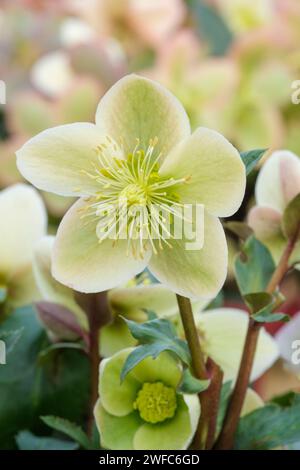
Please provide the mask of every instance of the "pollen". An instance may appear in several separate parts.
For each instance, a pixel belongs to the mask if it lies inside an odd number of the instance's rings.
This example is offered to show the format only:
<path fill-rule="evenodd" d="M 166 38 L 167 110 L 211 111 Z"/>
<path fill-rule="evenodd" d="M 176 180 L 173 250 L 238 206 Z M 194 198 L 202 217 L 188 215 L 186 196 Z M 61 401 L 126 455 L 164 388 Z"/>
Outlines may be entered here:
<path fill-rule="evenodd" d="M 89 197 L 87 209 L 82 216 L 90 219 L 98 221 L 96 233 L 100 243 L 107 238 L 114 239 L 114 245 L 120 239 L 127 239 L 127 255 L 131 254 L 135 258 L 143 259 L 147 250 L 150 246 L 154 254 L 166 246 L 171 247 L 170 240 L 172 236 L 170 229 L 175 217 L 183 218 L 181 210 L 183 206 L 176 191 L 178 185 L 187 183 L 190 177 L 178 179 L 162 177 L 159 172 L 162 155 L 156 148 L 159 139 L 155 138 L 150 140 L 145 150 L 138 139 L 132 152 L 122 158 L 120 156 L 108 155 L 108 146 L 103 144 L 95 149 L 97 154 L 97 162 L 92 164 L 92 169 L 84 173 L 99 184 L 99 190 Z"/>
<path fill-rule="evenodd" d="M 172 418 L 175 414 L 177 407 L 176 393 L 174 389 L 165 385 L 161 382 L 151 383 L 146 382 L 138 393 L 137 397 L 134 403 L 134 409 L 138 410 L 141 418 L 145 421 L 153 424 L 165 421 L 167 419 Z"/>

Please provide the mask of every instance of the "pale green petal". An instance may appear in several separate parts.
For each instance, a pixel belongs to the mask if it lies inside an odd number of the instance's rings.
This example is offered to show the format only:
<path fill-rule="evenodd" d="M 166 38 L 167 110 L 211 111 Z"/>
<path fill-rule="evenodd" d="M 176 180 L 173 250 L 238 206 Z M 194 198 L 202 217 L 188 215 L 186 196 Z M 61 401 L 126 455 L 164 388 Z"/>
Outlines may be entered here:
<path fill-rule="evenodd" d="M 125 361 L 132 349 L 126 349 L 119 352 L 110 358 L 102 360 L 100 365 L 99 380 L 99 395 L 101 398 L 101 403 L 107 412 L 115 416 L 126 416 L 134 410 L 133 405 L 137 394 L 142 385 L 136 376 L 134 376 L 132 372 L 129 372 L 121 384 L 120 375 Z"/>
<path fill-rule="evenodd" d="M 96 123 L 102 134 L 109 135 L 119 144 L 123 143 L 125 152 L 131 154 L 136 144 L 136 139 L 140 139 L 140 143 L 143 148 L 148 147 L 150 139 L 158 138 L 157 150 L 163 152 L 162 159 L 166 156 L 172 147 L 190 134 L 190 125 L 186 112 L 180 103 L 169 91 L 159 84 L 151 80 L 135 75 L 130 75 L 123 78 L 112 87 L 100 101 L 96 115 Z"/>
<path fill-rule="evenodd" d="M 191 298 L 213 298 L 221 289 L 226 277 L 227 271 L 227 245 L 223 229 L 219 219 L 205 212 L 204 223 L 204 244 L 202 249 L 198 250 L 186 250 L 186 240 L 169 240 L 172 248 L 165 246 L 161 252 L 160 250 L 158 255 L 153 255 L 149 264 L 149 269 L 157 279 L 178 294 Z M 201 226 L 196 229 L 201 231 Z"/>
<path fill-rule="evenodd" d="M 127 246 L 127 240 L 119 240 L 114 244 L 114 240 L 107 239 L 99 243 L 96 233 L 97 220 L 93 222 L 93 216 L 89 222 L 87 218 L 81 218 L 82 212 L 78 212 L 87 204 L 82 200 L 80 200 L 72 206 L 63 219 L 59 227 L 54 247 L 52 262 L 52 274 L 59 282 L 81 292 L 98 292 L 110 289 L 127 281 L 143 270 L 147 264 L 151 253 L 146 253 L 144 259 L 135 259 L 130 255 L 126 256 Z"/>
<path fill-rule="evenodd" d="M 101 357 L 108 357 L 122 350 L 122 349 L 134 346 L 137 344 L 137 340 L 134 339 L 130 332 L 128 327 L 125 322 L 121 317 L 119 317 L 114 319 L 112 323 L 101 328 L 100 331 L 100 353 Z"/>
<path fill-rule="evenodd" d="M 7 301 L 6 302 L 9 312 L 19 307 L 30 304 L 39 300 L 41 300 L 41 296 L 37 286 L 35 280 L 33 273 L 32 266 L 28 266 L 25 270 L 19 271 L 9 280 Z"/>
<path fill-rule="evenodd" d="M 268 206 L 281 212 L 283 211 L 287 204 L 286 197 L 287 193 L 285 188 L 286 184 L 284 177 L 286 170 L 284 168 L 287 162 L 294 167 L 300 165 L 300 161 L 298 157 L 291 152 L 287 151 L 275 151 L 269 158 L 262 167 L 258 176 L 255 191 L 257 204 L 261 206 Z M 289 186 L 292 182 L 291 180 L 288 182 Z M 300 192 L 300 185 L 299 190 Z"/>
<path fill-rule="evenodd" d="M 100 434 L 100 438 L 101 446 L 107 449 L 116 450 L 133 450 L 133 442 L 134 436 L 139 427 L 141 426 L 142 422 L 137 412 L 134 412 L 122 417 L 113 416 L 106 411 L 101 404 L 101 400 L 99 399 L 96 404 L 94 412 L 96 424 Z"/>
<path fill-rule="evenodd" d="M 51 258 L 55 237 L 53 236 L 48 236 L 42 238 L 37 244 L 35 249 L 33 261 L 33 266 L 35 278 L 40 292 L 43 299 L 44 300 L 61 305 L 73 312 L 80 326 L 87 330 L 88 328 L 88 324 L 86 315 L 75 300 L 73 291 L 59 283 L 51 276 Z"/>
<path fill-rule="evenodd" d="M 22 184 L 18 184 L 0 192 L 0 278 L 8 280 L 17 273 L 21 272 L 31 264 L 33 254 L 33 250 L 36 243 L 45 234 L 47 226 L 47 217 L 44 205 L 40 196 L 37 191 L 29 186 Z"/>
<path fill-rule="evenodd" d="M 168 317 L 178 313 L 178 307 L 176 299 L 176 295 L 163 285 L 159 284 L 154 284 L 150 285 L 141 285 L 125 288 L 118 288 L 114 289 L 109 292 L 109 298 L 110 304 L 113 310 L 125 316 L 132 316 L 136 314 L 144 314 L 143 310 L 146 309 L 155 312 L 160 317 Z"/>
<path fill-rule="evenodd" d="M 167 352 L 163 352 L 155 359 L 149 357 L 140 362 L 132 371 L 133 376 L 140 382 L 152 382 L 161 381 L 166 385 L 175 388 L 177 387 L 181 379 L 182 375 L 182 369 L 178 362 Z"/>
<path fill-rule="evenodd" d="M 250 413 L 255 410 L 264 406 L 264 403 L 262 399 L 253 389 L 249 388 L 248 387 L 244 403 L 242 409 L 241 413 L 241 417 L 242 417 Z"/>
<path fill-rule="evenodd" d="M 175 191 L 179 195 L 181 202 L 204 204 L 207 211 L 215 215 L 223 217 L 231 215 L 235 213 L 241 204 L 245 192 L 246 178 L 245 167 L 240 156 L 238 151 L 219 133 L 213 130 L 205 128 L 198 128 L 193 134 L 178 145 L 173 149 L 164 162 L 160 170 L 160 174 L 165 177 L 184 178 L 189 178 L 185 184 L 179 184 Z"/>
<path fill-rule="evenodd" d="M 205 353 L 213 359 L 224 370 L 224 381 L 235 380 L 237 375 L 242 353 L 248 325 L 248 314 L 244 311 L 238 309 L 226 308 L 221 308 L 201 313 L 196 317 L 196 323 L 203 338 L 202 343 Z M 278 346 L 272 337 L 262 328 L 260 332 L 253 370 L 251 376 L 251 381 L 255 380 L 267 370 L 277 359 L 279 355 Z"/>
<path fill-rule="evenodd" d="M 89 176 L 84 172 L 94 173 L 93 166 L 96 162 L 99 167 L 97 147 L 104 142 L 107 147 L 106 154 L 108 158 L 117 153 L 120 158 L 121 156 L 120 150 L 116 151 L 112 149 L 112 144 L 109 145 L 105 138 L 94 124 L 86 123 L 75 123 L 56 127 L 44 131 L 31 139 L 16 153 L 18 169 L 25 178 L 40 189 L 65 196 L 80 196 L 93 194 L 99 189 L 99 185 L 94 178 Z"/>
<path fill-rule="evenodd" d="M 191 413 L 193 416 L 193 422 L 198 419 L 200 414 L 198 397 L 194 396 L 193 410 L 191 410 L 185 402 L 183 397 L 178 396 L 178 405 L 176 413 L 174 417 L 158 424 L 154 424 L 146 423 L 139 427 L 134 437 L 134 450 L 178 450 L 187 449 L 193 437 L 196 428 L 192 426 Z"/>

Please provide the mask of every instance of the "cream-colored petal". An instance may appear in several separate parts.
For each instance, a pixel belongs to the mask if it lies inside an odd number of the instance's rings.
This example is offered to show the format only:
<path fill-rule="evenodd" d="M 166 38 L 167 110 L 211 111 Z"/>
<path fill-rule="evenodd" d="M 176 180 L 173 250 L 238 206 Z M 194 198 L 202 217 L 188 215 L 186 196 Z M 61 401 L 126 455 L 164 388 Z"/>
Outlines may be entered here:
<path fill-rule="evenodd" d="M 186 244 L 187 240 L 183 239 L 169 240 L 171 247 L 165 246 L 157 255 L 153 255 L 148 266 L 150 270 L 158 280 L 180 295 L 195 299 L 202 298 L 213 298 L 221 289 L 226 277 L 227 271 L 227 247 L 225 235 L 219 219 L 205 212 L 204 221 L 204 244 L 202 248 L 198 250 L 186 250 Z M 197 230 L 200 231 L 202 227 L 197 226 Z"/>
<path fill-rule="evenodd" d="M 36 190 L 27 185 L 21 184 L 17 184 L 6 189 L 0 193 L 0 276 L 7 280 L 18 272 L 22 271 L 31 264 L 34 246 L 39 239 L 46 234 L 47 222 L 47 217 L 44 205 L 40 196 Z"/>
<path fill-rule="evenodd" d="M 151 253 L 147 251 L 143 259 L 135 259 L 129 254 L 127 257 L 127 240 L 118 240 L 115 244 L 115 240 L 105 239 L 100 244 L 96 232 L 97 220 L 86 218 L 82 218 L 82 212 L 87 204 L 82 198 L 72 206 L 64 217 L 59 227 L 54 247 L 52 262 L 52 273 L 56 280 L 65 285 L 75 290 L 88 293 L 104 291 L 120 285 L 129 280 L 144 269 L 148 263 Z"/>
<path fill-rule="evenodd" d="M 238 371 L 241 358 L 248 325 L 248 314 L 244 311 L 238 309 L 226 308 L 222 308 L 200 313 L 196 318 L 196 322 L 200 332 L 203 337 L 202 343 L 206 354 L 210 356 L 224 371 L 224 381 L 232 380 L 235 381 Z M 277 345 L 274 339 L 262 328 L 260 332 L 253 370 L 252 369 L 251 380 L 255 380 L 261 375 L 275 362 L 278 357 L 279 353 Z"/>
<path fill-rule="evenodd" d="M 244 403 L 242 409 L 241 413 L 241 417 L 242 417 L 250 413 L 255 410 L 264 406 L 264 402 L 260 396 L 252 389 L 248 387 Z"/>
<path fill-rule="evenodd" d="M 96 115 L 96 123 L 103 135 L 109 135 L 118 143 L 124 145 L 125 153 L 132 153 L 136 144 L 136 139 L 140 139 L 140 144 L 143 148 L 147 148 L 151 139 L 158 138 L 156 149 L 163 153 L 162 158 L 166 156 L 172 147 L 190 134 L 190 125 L 186 112 L 180 103 L 170 92 L 157 82 L 135 75 L 128 75 L 117 82 L 100 101 Z"/>
<path fill-rule="evenodd" d="M 255 191 L 257 204 L 263 206 L 268 206 L 278 211 L 283 212 L 287 204 L 287 200 L 295 190 L 294 186 L 298 185 L 298 164 L 300 165 L 300 159 L 291 152 L 282 150 L 274 152 L 264 164 L 258 176 Z M 287 174 L 291 172 L 291 167 L 294 174 L 293 180 L 287 182 Z M 292 184 L 294 188 L 290 188 Z"/>
<path fill-rule="evenodd" d="M 160 174 L 165 177 L 184 178 L 189 178 L 185 184 L 180 183 L 176 188 L 176 192 L 179 196 L 181 201 L 185 203 L 193 203 L 204 204 L 207 211 L 215 215 L 223 217 L 231 215 L 237 211 L 244 197 L 246 181 L 246 174 L 244 164 L 237 150 L 220 134 L 213 130 L 205 128 L 198 128 L 193 134 L 175 147 L 165 160 L 160 170 Z"/>
<path fill-rule="evenodd" d="M 74 291 L 56 281 L 52 276 L 51 271 L 51 259 L 55 238 L 54 236 L 47 236 L 40 239 L 35 248 L 33 260 L 33 267 L 35 279 L 43 300 L 55 303 L 63 306 L 72 312 L 73 312 L 80 326 L 87 330 L 88 328 L 88 324 L 86 315 L 75 300 L 74 295 Z"/>
<path fill-rule="evenodd" d="M 75 123 L 51 128 L 42 132 L 28 141 L 22 148 L 17 151 L 17 165 L 19 170 L 24 177 L 33 184 L 40 189 L 58 194 L 64 196 L 86 196 L 94 193 L 99 190 L 100 184 L 93 178 L 87 174 L 95 175 L 94 165 L 100 166 L 98 156 L 97 147 L 102 144 L 106 145 L 105 153 L 108 159 L 114 156 L 122 157 L 121 151 L 113 148 L 113 144 L 109 143 L 94 124 L 86 123 Z"/>

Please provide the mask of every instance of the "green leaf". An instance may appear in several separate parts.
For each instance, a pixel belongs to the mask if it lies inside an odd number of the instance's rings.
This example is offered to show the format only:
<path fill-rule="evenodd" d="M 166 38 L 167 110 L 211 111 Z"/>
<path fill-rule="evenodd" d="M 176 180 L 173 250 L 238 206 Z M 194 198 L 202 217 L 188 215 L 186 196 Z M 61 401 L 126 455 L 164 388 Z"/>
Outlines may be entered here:
<path fill-rule="evenodd" d="M 176 330 L 172 323 L 165 319 L 156 319 L 143 323 L 139 323 L 123 318 L 127 325 L 133 337 L 143 344 L 139 346 L 126 358 L 121 374 L 121 382 L 125 378 L 129 371 L 145 358 L 151 356 L 155 359 L 162 351 L 168 351 L 173 353 L 180 358 L 183 363 L 189 366 L 191 362 L 190 352 L 187 343 L 183 340 L 177 337 Z"/>
<path fill-rule="evenodd" d="M 39 355 L 38 360 L 43 361 L 49 357 L 52 353 L 56 352 L 61 349 L 73 349 L 78 350 L 85 351 L 84 345 L 80 343 L 70 342 L 58 342 L 52 344 L 48 346 L 39 353 Z"/>
<path fill-rule="evenodd" d="M 275 305 L 276 305 L 276 297 L 266 292 L 255 292 L 257 293 L 245 294 L 244 299 L 246 304 L 249 308 L 251 312 L 251 318 L 258 322 L 265 323 L 271 323 L 279 321 L 289 321 L 290 317 L 286 314 L 280 313 L 272 313 Z"/>
<path fill-rule="evenodd" d="M 30 306 L 14 311 L 0 326 L 0 336 L 12 332 L 12 347 L 8 347 L 5 366 L 1 366 L 0 381 L 0 449 L 15 445 L 14 436 L 20 431 L 27 429 L 37 429 L 41 424 L 39 417 L 46 414 L 60 415 L 72 421 L 82 422 L 87 413 L 90 393 L 89 388 L 90 364 L 88 359 L 81 351 L 73 350 L 60 350 L 46 363 L 41 365 L 38 360 L 40 351 L 49 345 L 49 341 L 41 324 L 38 320 L 34 309 Z M 20 331 L 21 337 L 16 341 Z"/>
<path fill-rule="evenodd" d="M 93 445 L 81 427 L 65 419 L 55 416 L 41 416 L 41 420 L 50 427 L 65 434 L 73 439 L 77 442 L 85 449 L 92 449 Z"/>
<path fill-rule="evenodd" d="M 250 293 L 265 291 L 269 281 L 270 280 L 275 269 L 275 265 L 272 256 L 267 248 L 253 236 L 247 239 L 243 246 L 240 254 L 235 258 L 235 270 L 236 278 L 240 292 L 243 295 Z"/>
<path fill-rule="evenodd" d="M 254 150 L 253 150 L 242 152 L 240 154 L 246 168 L 246 174 L 248 175 L 254 169 L 256 165 L 268 149 L 256 149 Z"/>
<path fill-rule="evenodd" d="M 210 380 L 200 380 L 196 378 L 193 376 L 188 368 L 186 368 L 183 373 L 183 376 L 182 381 L 178 389 L 179 392 L 190 394 L 197 394 L 204 391 L 208 388 L 210 384 Z"/>
<path fill-rule="evenodd" d="M 208 5 L 202 0 L 188 0 L 188 4 L 190 7 L 195 18 L 199 32 L 202 38 L 208 42 L 211 55 L 221 56 L 225 55 L 231 44 L 233 37 L 224 20 L 217 12 L 214 8 Z"/>
<path fill-rule="evenodd" d="M 270 450 L 280 446 L 296 443 L 300 441 L 300 394 L 295 394 L 289 398 L 289 404 L 284 398 L 284 406 L 280 406 L 280 399 L 277 397 L 277 403 L 270 403 L 263 407 L 256 410 L 240 419 L 239 425 L 236 435 L 234 448 L 240 450 L 252 449 L 263 450 Z"/>
<path fill-rule="evenodd" d="M 217 419 L 217 434 L 220 432 L 223 424 L 228 404 L 232 389 L 232 381 L 227 381 L 227 382 L 223 384 L 221 391 L 220 401 Z"/>
<path fill-rule="evenodd" d="M 19 449 L 22 450 L 75 450 L 79 447 L 76 442 L 66 441 L 59 439 L 51 437 L 42 437 L 34 435 L 29 431 L 25 430 L 19 432 L 15 438 Z"/>
<path fill-rule="evenodd" d="M 298 194 L 288 205 L 285 210 L 283 215 L 282 224 L 282 228 L 283 232 L 288 239 L 295 237 L 298 233 L 298 238 L 300 237 L 300 233 L 299 229 L 300 225 L 300 194 Z"/>

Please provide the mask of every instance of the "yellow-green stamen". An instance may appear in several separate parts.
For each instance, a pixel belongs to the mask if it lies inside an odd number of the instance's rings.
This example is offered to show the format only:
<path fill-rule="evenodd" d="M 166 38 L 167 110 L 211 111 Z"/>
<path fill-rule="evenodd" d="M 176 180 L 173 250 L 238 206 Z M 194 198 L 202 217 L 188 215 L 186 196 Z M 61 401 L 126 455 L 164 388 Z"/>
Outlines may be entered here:
<path fill-rule="evenodd" d="M 154 424 L 165 420 L 174 416 L 177 406 L 176 393 L 174 389 L 165 385 L 161 382 L 151 383 L 146 382 L 138 393 L 137 397 L 134 403 L 134 409 L 138 410 L 141 417 L 144 421 Z"/>

